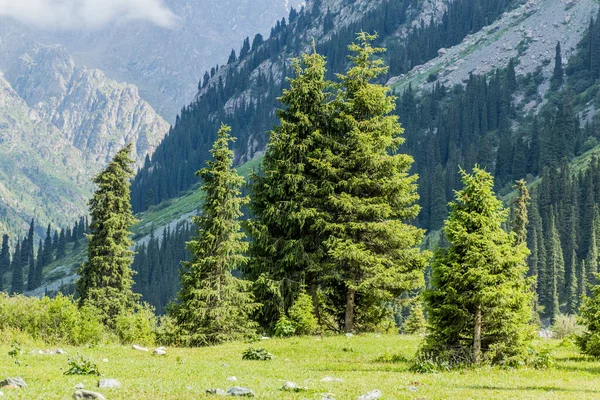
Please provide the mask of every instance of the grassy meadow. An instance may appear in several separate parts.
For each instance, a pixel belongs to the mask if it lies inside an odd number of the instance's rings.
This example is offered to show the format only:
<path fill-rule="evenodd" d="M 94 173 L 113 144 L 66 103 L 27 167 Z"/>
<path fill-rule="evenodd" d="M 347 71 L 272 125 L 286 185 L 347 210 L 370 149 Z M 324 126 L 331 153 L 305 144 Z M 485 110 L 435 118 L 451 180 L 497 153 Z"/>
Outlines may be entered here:
<path fill-rule="evenodd" d="M 311 337 L 265 340 L 258 343 L 237 343 L 208 348 L 190 349 L 167 348 L 167 356 L 160 357 L 125 346 L 112 345 L 89 348 L 64 347 L 69 355 L 44 355 L 36 353 L 41 349 L 46 350 L 48 346 L 29 344 L 23 344 L 18 366 L 8 354 L 12 347 L 6 345 L 0 346 L 0 378 L 21 376 L 28 383 L 28 389 L 3 389 L 2 399 L 70 399 L 74 391 L 73 387 L 81 382 L 89 390 L 100 392 L 108 399 L 196 399 L 218 397 L 205 394 L 206 389 L 215 388 L 227 389 L 237 385 L 252 389 L 258 399 L 321 399 L 324 393 L 338 400 L 354 399 L 375 389 L 381 390 L 384 399 L 575 399 L 579 400 L 600 398 L 600 363 L 581 357 L 573 345 L 556 340 L 536 341 L 537 348 L 552 347 L 556 363 L 552 368 L 544 370 L 525 369 L 517 370 L 487 367 L 481 369 L 430 374 L 411 373 L 409 360 L 414 354 L 420 342 L 420 337 L 369 334 L 351 337 Z M 97 363 L 102 376 L 64 376 L 69 357 L 78 353 Z M 270 361 L 243 361 L 241 355 L 249 346 L 265 348 L 276 357 Z M 124 385 L 117 389 L 97 389 L 97 381 L 104 378 L 116 378 Z M 288 379 L 308 390 L 292 393 L 279 390 Z M 321 382 L 325 377 L 339 378 L 343 381 Z M 227 381 L 232 376 L 237 377 L 237 382 Z"/>

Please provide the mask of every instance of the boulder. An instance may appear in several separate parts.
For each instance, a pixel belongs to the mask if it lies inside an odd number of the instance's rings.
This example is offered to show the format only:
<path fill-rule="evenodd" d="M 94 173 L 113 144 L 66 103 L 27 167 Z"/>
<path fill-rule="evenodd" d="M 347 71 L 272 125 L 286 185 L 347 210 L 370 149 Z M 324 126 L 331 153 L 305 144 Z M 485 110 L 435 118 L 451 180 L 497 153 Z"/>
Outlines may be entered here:
<path fill-rule="evenodd" d="M 322 377 L 321 382 L 343 382 L 343 379 L 339 378 L 335 378 L 330 376 L 327 376 L 323 378 Z"/>
<path fill-rule="evenodd" d="M 248 388 L 236 386 L 231 388 L 227 391 L 228 396 L 249 397 L 254 397 L 254 392 Z"/>
<path fill-rule="evenodd" d="M 84 390 L 76 390 L 73 395 L 73 399 L 78 400 L 106 400 L 106 399 L 102 394 L 95 392 Z"/>
<path fill-rule="evenodd" d="M 121 382 L 116 379 L 103 379 L 98 382 L 98 387 L 101 388 L 119 388 L 122 386 Z"/>
<path fill-rule="evenodd" d="M 283 385 L 281 389 L 285 391 L 298 392 L 302 391 L 307 390 L 306 388 L 298 386 L 295 382 L 287 381 L 283 384 Z"/>
<path fill-rule="evenodd" d="M 358 400 L 376 400 L 381 398 L 382 396 L 382 392 L 379 390 L 374 390 L 370 392 L 359 397 L 358 396 Z"/>
<path fill-rule="evenodd" d="M 5 387 L 22 388 L 26 388 L 27 386 L 26 382 L 21 378 L 19 377 L 15 377 L 17 378 L 7 378 L 3 380 L 0 381 L 0 388 Z"/>
<path fill-rule="evenodd" d="M 215 388 L 213 389 L 207 389 L 206 392 L 208 394 L 215 395 L 219 395 L 223 396 L 228 394 L 227 393 L 225 390 L 219 388 Z"/>
<path fill-rule="evenodd" d="M 166 350 L 163 349 L 165 348 L 159 348 L 153 351 L 154 356 L 155 355 L 158 356 L 162 356 L 166 355 Z"/>
<path fill-rule="evenodd" d="M 78 383 L 78 384 L 74 386 L 74 389 L 78 390 L 80 389 L 84 389 L 84 387 L 85 387 L 83 383 L 79 382 L 81 383 Z"/>

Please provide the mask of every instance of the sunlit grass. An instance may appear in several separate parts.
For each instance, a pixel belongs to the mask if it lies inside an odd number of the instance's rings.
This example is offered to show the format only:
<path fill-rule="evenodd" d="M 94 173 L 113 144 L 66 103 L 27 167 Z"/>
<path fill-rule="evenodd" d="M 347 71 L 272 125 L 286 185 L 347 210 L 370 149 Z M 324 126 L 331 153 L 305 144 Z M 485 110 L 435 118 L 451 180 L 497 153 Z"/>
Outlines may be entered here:
<path fill-rule="evenodd" d="M 8 356 L 9 346 L 0 346 L 0 378 L 18 376 L 25 378 L 29 388 L 20 390 L 4 390 L 4 399 L 71 399 L 76 383 L 83 382 L 87 388 L 101 392 L 109 399 L 187 399 L 208 398 L 204 390 L 211 388 L 227 389 L 238 384 L 254 390 L 258 399 L 321 399 L 322 394 L 327 393 L 337 399 L 355 399 L 360 395 L 376 389 L 383 391 L 384 399 L 600 399 L 600 363 L 580 357 L 573 345 L 561 346 L 559 341 L 536 342 L 536 347 L 552 346 L 557 364 L 548 370 L 521 369 L 515 370 L 487 367 L 475 370 L 430 374 L 417 374 L 409 371 L 410 361 L 418 347 L 421 338 L 392 335 L 379 336 L 371 334 L 351 337 L 309 337 L 280 340 L 271 339 L 252 344 L 238 343 L 209 348 L 193 349 L 168 349 L 167 357 L 157 357 L 122 346 L 104 346 L 93 348 L 65 348 L 70 354 L 81 353 L 97 363 L 104 378 L 116 378 L 122 382 L 123 388 L 109 390 L 96 388 L 98 377 L 63 376 L 69 355 L 51 355 L 27 354 L 32 350 L 45 349 L 49 346 L 24 345 L 19 366 Z M 242 361 L 241 354 L 251 345 L 255 347 L 263 347 L 276 356 L 273 361 Z M 296 393 L 283 392 L 279 389 L 287 379 L 305 387 L 307 391 Z M 343 379 L 342 382 L 320 382 L 326 376 Z M 230 376 L 236 376 L 237 382 L 227 381 Z"/>

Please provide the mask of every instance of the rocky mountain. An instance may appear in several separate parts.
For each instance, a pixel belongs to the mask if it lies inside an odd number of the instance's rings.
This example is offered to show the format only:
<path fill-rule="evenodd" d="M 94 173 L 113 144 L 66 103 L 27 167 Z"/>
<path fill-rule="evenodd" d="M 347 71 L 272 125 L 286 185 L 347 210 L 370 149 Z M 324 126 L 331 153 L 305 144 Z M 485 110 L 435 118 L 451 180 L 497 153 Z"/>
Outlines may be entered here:
<path fill-rule="evenodd" d="M 150 105 L 141 99 L 135 86 L 116 82 L 106 77 L 101 71 L 78 66 L 62 45 L 44 46 L 38 45 L 23 54 L 6 72 L 2 80 L 2 115 L 0 152 L 4 153 L 0 176 L 2 220 L 2 231 L 12 233 L 22 232 L 33 217 L 37 220 L 40 235 L 44 230 L 44 225 L 51 222 L 56 226 L 65 226 L 86 213 L 86 202 L 93 189 L 90 179 L 126 143 L 135 142 L 136 158 L 140 167 L 146 156 L 152 153 L 169 129 L 168 123 L 154 111 Z"/>
<path fill-rule="evenodd" d="M 26 42 L 38 42 L 48 45 L 63 44 L 79 65 L 102 70 L 111 79 L 135 84 L 140 90 L 141 95 L 164 117 L 173 122 L 178 111 L 193 98 L 204 71 L 218 64 L 225 63 L 230 50 L 235 47 L 238 51 L 242 39 L 260 33 L 267 35 L 271 27 L 294 7 L 300 9 L 304 0 L 226 0 L 215 3 L 209 0 L 166 0 L 164 4 L 178 17 L 174 27 L 161 27 L 149 22 L 137 20 L 117 21 L 98 29 L 56 30 L 40 29 L 20 23 L 6 17 L 0 19 L 0 55 L 14 53 L 15 49 L 27 50 Z"/>

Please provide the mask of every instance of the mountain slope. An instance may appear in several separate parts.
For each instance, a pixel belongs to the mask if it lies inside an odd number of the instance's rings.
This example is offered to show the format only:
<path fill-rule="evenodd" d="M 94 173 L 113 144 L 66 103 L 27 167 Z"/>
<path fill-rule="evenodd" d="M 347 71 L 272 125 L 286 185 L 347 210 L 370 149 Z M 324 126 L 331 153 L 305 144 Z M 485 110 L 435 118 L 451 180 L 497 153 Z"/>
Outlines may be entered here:
<path fill-rule="evenodd" d="M 169 125 L 140 97 L 135 86 L 115 82 L 107 78 L 101 71 L 88 69 L 78 66 L 62 46 L 36 46 L 18 58 L 2 79 L 2 119 L 0 134 L 3 139 L 0 146 L 2 168 L 0 173 L 2 221 L 1 231 L 14 238 L 26 230 L 32 217 L 36 219 L 37 235 L 44 236 L 46 223 L 61 227 L 70 225 L 80 216 L 86 214 L 86 203 L 93 190 L 91 178 L 114 154 L 128 142 L 134 142 L 138 164 L 142 165 L 146 156 L 152 153 L 169 129 Z"/>
<path fill-rule="evenodd" d="M 299 8 L 304 2 L 300 0 L 224 0 L 217 3 L 207 0 L 169 0 L 164 2 L 178 18 L 176 25 L 171 28 L 158 27 L 149 22 L 131 20 L 114 22 L 98 29 L 53 31 L 40 29 L 22 24 L 5 17 L 0 19 L 0 37 L 5 44 L 0 43 L 0 55 L 9 57 L 18 49 L 22 52 L 27 51 L 32 44 L 41 43 L 46 45 L 63 44 L 74 57 L 78 64 L 101 70 L 113 80 L 130 82 L 138 87 L 142 96 L 165 118 L 172 121 L 183 104 L 187 104 L 197 91 L 197 84 L 203 72 L 217 64 L 225 63 L 230 49 L 238 46 L 242 38 L 259 33 L 266 34 L 271 26 L 293 7 Z M 0 66 L 11 61 L 0 60 Z"/>

